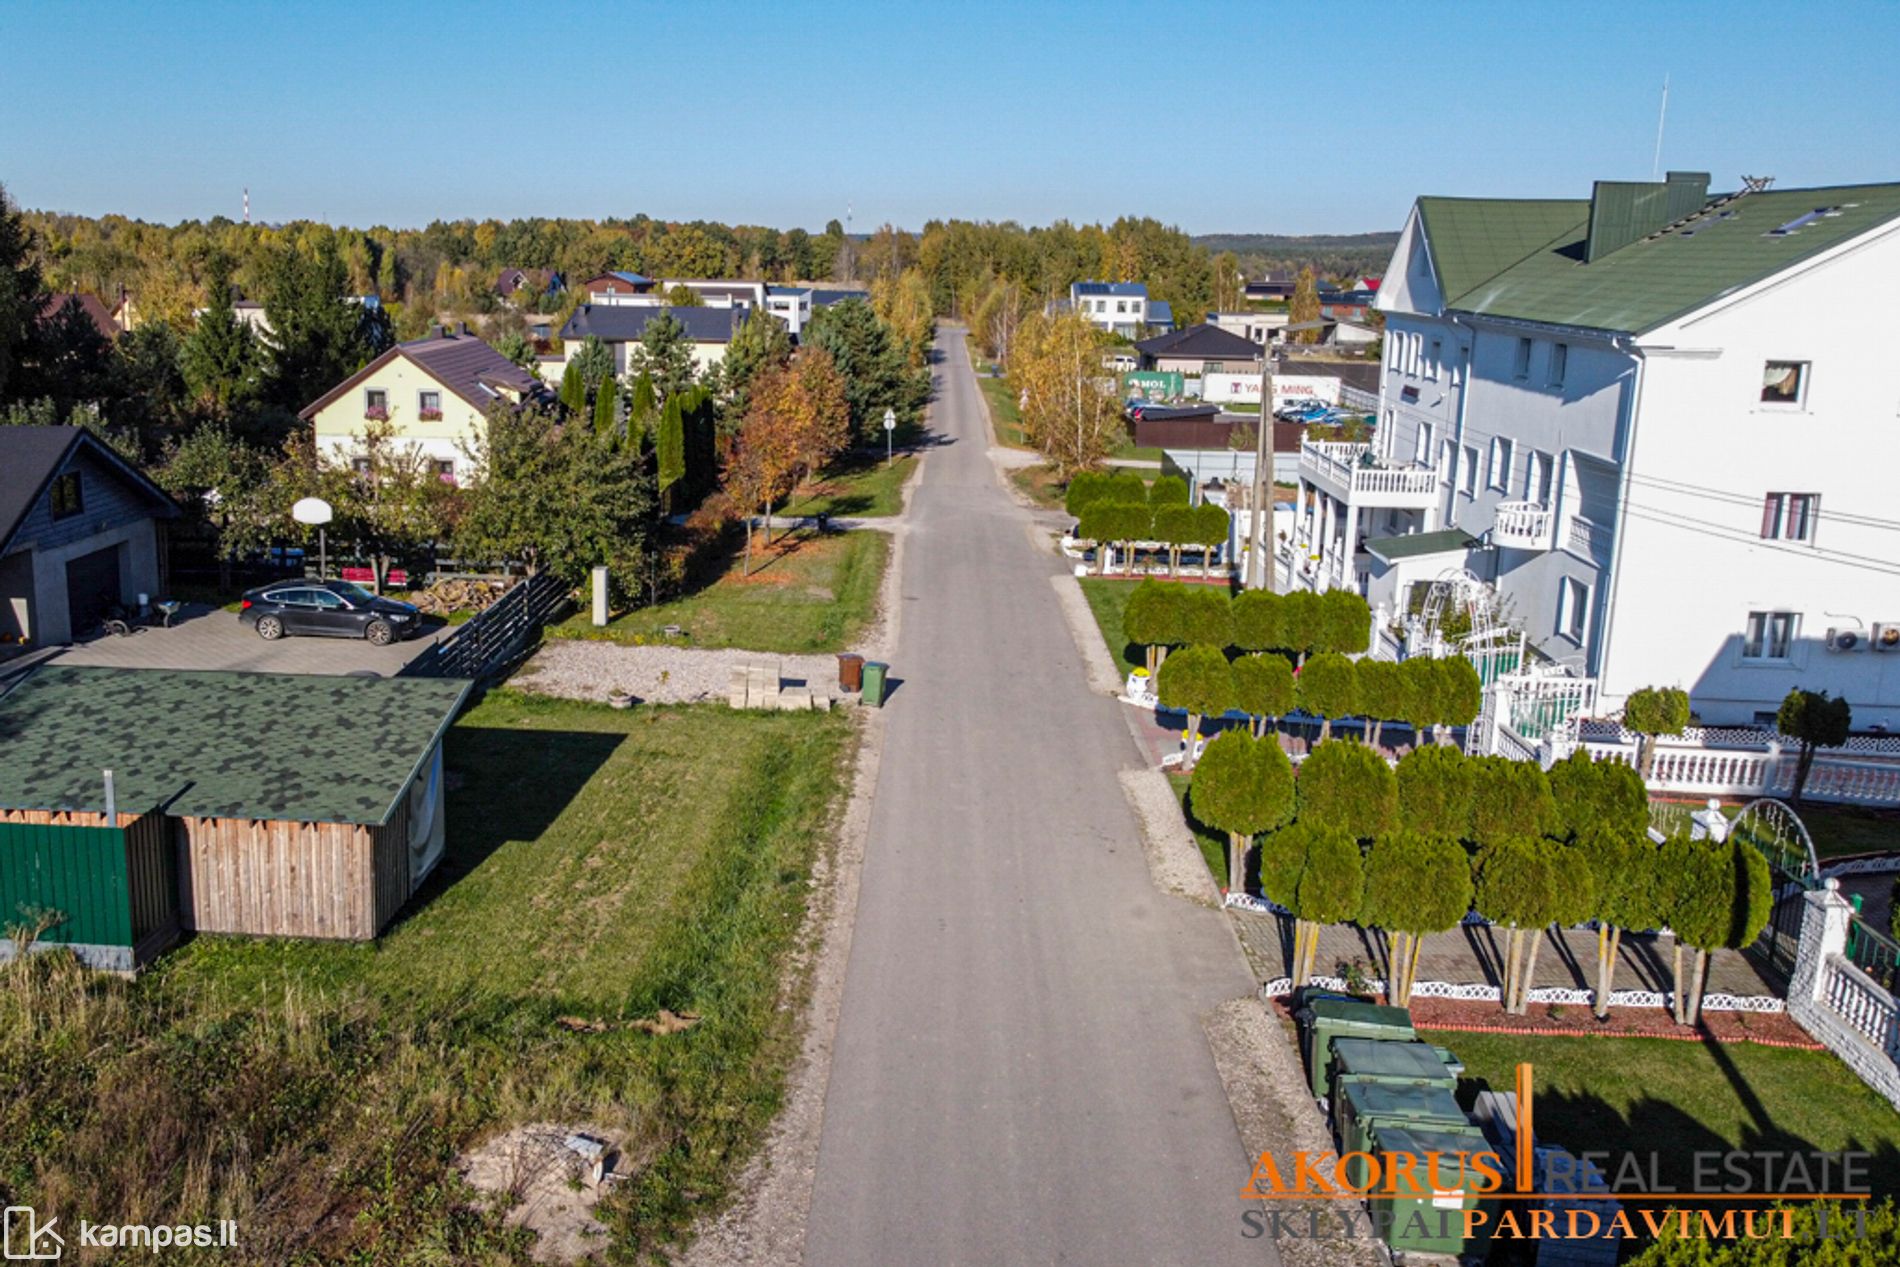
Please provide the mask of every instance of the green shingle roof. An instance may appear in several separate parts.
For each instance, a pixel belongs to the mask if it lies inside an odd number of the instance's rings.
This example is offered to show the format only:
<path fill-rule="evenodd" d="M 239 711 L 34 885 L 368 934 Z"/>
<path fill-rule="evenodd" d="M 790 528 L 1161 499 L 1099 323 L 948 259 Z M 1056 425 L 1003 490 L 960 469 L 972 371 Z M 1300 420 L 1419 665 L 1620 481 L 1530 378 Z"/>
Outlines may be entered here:
<path fill-rule="evenodd" d="M 1366 543 L 1366 550 L 1387 563 L 1404 559 L 1429 555 L 1462 551 L 1480 544 L 1478 540 L 1459 528 L 1449 528 L 1435 531 L 1369 539 Z"/>
<path fill-rule="evenodd" d="M 1417 201 L 1448 310 L 1627 333 L 1646 332 L 1900 216 L 1900 183 L 1763 191 L 1727 201 L 1717 197 L 1699 216 L 1667 232 L 1639 240 L 1585 265 L 1582 261 L 1589 211 L 1588 200 L 1538 201 L 1423 197 Z M 1839 209 L 1781 235 L 1773 231 L 1819 208 Z"/>
<path fill-rule="evenodd" d="M 162 805 L 173 815 L 373 824 L 385 823 L 420 763 L 452 720 L 471 684 L 457 680 L 68 667 L 41 666 L 0 699 L 0 809 L 104 811 L 102 769 L 113 769 L 118 810 L 137 814 Z"/>

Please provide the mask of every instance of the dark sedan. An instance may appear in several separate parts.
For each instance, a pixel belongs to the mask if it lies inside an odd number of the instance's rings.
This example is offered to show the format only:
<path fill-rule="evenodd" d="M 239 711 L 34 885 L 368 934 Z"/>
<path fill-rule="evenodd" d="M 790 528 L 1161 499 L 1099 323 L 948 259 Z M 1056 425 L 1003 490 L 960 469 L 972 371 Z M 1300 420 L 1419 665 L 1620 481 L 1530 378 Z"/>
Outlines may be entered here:
<path fill-rule="evenodd" d="M 420 626 L 419 610 L 411 604 L 377 596 L 351 582 L 295 580 L 260 586 L 245 593 L 239 612 L 240 621 L 252 627 L 265 640 L 275 640 L 286 635 L 309 635 L 364 638 L 374 645 L 385 645 L 414 635 Z"/>

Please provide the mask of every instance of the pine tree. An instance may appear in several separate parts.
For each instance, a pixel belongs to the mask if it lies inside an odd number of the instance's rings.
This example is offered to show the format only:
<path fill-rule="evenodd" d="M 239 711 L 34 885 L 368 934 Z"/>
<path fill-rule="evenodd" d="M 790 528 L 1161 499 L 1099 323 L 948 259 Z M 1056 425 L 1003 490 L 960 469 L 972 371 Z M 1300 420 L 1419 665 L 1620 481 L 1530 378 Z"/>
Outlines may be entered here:
<path fill-rule="evenodd" d="M 236 319 L 231 296 L 231 265 L 228 257 L 217 255 L 210 264 L 207 282 L 207 303 L 181 350 L 181 365 L 188 388 L 198 400 L 210 406 L 215 414 L 223 414 L 256 396 L 262 351 L 250 326 Z"/>

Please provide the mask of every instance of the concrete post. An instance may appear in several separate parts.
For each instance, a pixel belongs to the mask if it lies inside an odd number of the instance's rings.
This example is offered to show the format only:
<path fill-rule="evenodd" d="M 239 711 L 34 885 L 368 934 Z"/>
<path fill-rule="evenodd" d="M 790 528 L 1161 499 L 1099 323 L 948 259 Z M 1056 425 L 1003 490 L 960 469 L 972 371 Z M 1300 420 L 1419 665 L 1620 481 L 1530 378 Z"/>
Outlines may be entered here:
<path fill-rule="evenodd" d="M 1804 909 L 1800 935 L 1788 998 L 1797 1020 L 1803 1020 L 1802 1011 L 1820 1001 L 1824 978 L 1822 968 L 1828 956 L 1845 954 L 1852 907 L 1839 893 L 1839 880 L 1829 877 L 1822 887 L 1804 894 Z"/>
<path fill-rule="evenodd" d="M 596 627 L 606 627 L 609 619 L 608 596 L 608 568 L 603 565 L 592 568 L 592 624 Z"/>
<path fill-rule="evenodd" d="M 1731 825 L 1730 820 L 1721 812 L 1719 799 L 1710 798 L 1705 808 L 1692 814 L 1692 839 L 1711 839 L 1717 842 L 1725 841 Z"/>

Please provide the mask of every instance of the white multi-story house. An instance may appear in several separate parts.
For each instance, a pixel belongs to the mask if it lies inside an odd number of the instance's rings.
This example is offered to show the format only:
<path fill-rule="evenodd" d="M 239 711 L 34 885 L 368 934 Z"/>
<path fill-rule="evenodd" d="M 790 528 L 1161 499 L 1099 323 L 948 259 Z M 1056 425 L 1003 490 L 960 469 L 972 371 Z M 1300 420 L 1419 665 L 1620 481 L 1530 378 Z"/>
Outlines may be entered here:
<path fill-rule="evenodd" d="M 1888 362 L 1900 320 L 1844 296 L 1878 294 L 1900 279 L 1900 184 L 1709 195 L 1706 174 L 1672 172 L 1664 182 L 1597 182 L 1589 200 L 1418 199 L 1378 297 L 1387 322 L 1378 424 L 1372 444 L 1307 443 L 1301 451 L 1299 521 L 1280 557 L 1294 584 L 1355 587 L 1391 613 L 1405 610 L 1414 586 L 1462 568 L 1495 587 L 1504 613 L 1542 654 L 1595 678 L 1605 708 L 1645 685 L 1683 686 L 1707 723 L 1760 721 L 1793 686 L 1846 696 L 1859 724 L 1900 724 L 1900 513 L 1891 509 L 1892 472 L 1900 468 L 1900 388 Z"/>
<path fill-rule="evenodd" d="M 1142 283 L 1084 281 L 1071 284 L 1069 302 L 1072 310 L 1081 313 L 1103 329 L 1126 338 L 1135 339 L 1152 332 L 1173 328 L 1173 317 L 1169 303 L 1149 300 L 1146 286 Z"/>

